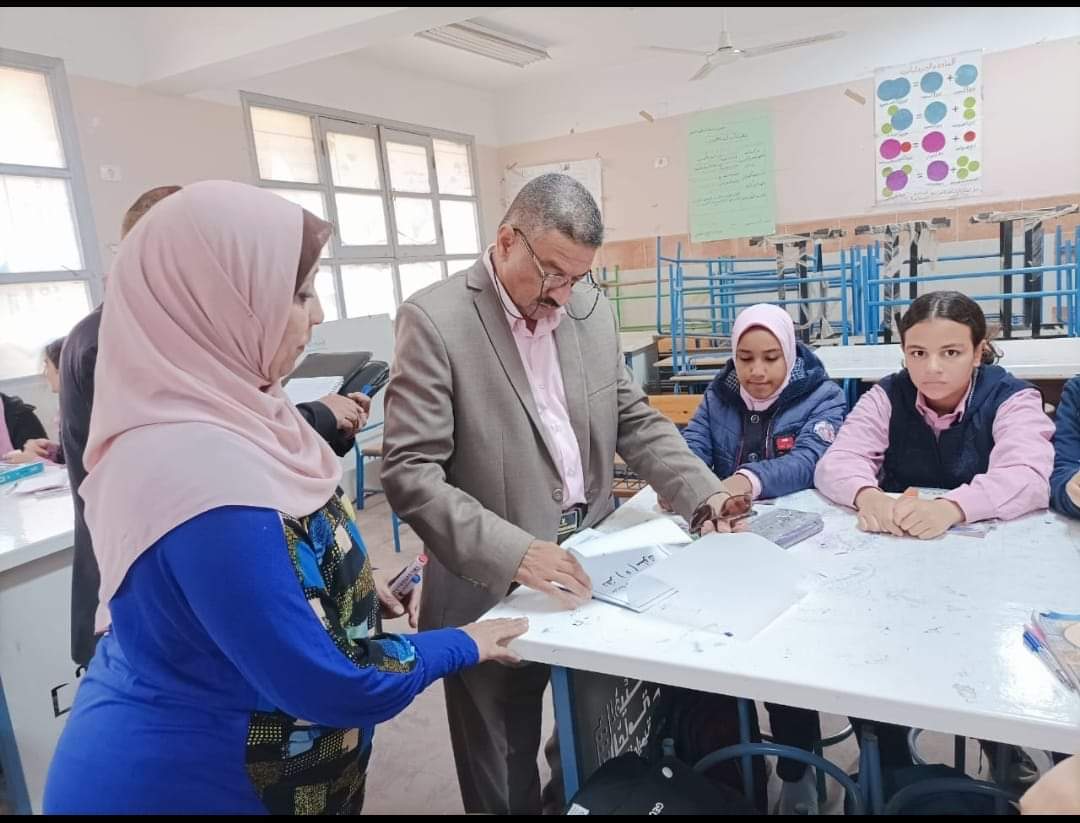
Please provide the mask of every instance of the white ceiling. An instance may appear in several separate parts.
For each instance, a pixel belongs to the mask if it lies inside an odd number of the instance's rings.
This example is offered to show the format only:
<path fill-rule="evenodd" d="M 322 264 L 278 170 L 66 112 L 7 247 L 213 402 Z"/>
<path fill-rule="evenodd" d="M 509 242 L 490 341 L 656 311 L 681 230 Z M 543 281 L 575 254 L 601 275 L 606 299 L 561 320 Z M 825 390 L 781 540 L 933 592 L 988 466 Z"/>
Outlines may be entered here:
<path fill-rule="evenodd" d="M 485 13 L 476 18 L 488 26 L 548 49 L 553 59 L 520 68 L 414 37 L 378 44 L 364 50 L 364 55 L 380 62 L 426 72 L 448 80 L 483 89 L 507 89 L 565 76 L 578 77 L 583 70 L 602 67 L 657 63 L 657 55 L 639 48 L 649 44 L 707 50 L 717 46 L 723 13 L 721 8 L 599 7 L 525 7 Z M 868 27 L 894 11 L 878 9 L 854 10 L 841 7 L 774 7 L 727 9 L 727 25 L 736 46 L 745 47 L 832 31 Z M 688 78 L 702 62 L 693 57 L 673 55 L 658 59 L 681 66 Z"/>
<path fill-rule="evenodd" d="M 65 58 L 68 73 L 123 83 L 162 94 L 188 94 L 235 103 L 238 88 L 476 134 L 479 142 L 504 145 L 636 121 L 642 108 L 661 117 L 757 98 L 786 94 L 868 77 L 875 68 L 973 49 L 999 51 L 1052 39 L 1080 36 L 1080 9 L 1073 7 L 894 7 L 729 8 L 727 21 L 735 46 L 748 47 L 841 29 L 849 32 L 844 39 L 736 62 L 693 84 L 687 81 L 701 63 L 697 57 L 648 52 L 639 47 L 649 44 L 708 49 L 717 45 L 722 9 L 683 7 L 521 7 L 286 7 L 0 8 L 0 46 Z M 522 69 L 414 37 L 415 31 L 471 18 L 548 48 L 553 58 Z M 1075 93 L 1066 78 L 1063 93 Z"/>

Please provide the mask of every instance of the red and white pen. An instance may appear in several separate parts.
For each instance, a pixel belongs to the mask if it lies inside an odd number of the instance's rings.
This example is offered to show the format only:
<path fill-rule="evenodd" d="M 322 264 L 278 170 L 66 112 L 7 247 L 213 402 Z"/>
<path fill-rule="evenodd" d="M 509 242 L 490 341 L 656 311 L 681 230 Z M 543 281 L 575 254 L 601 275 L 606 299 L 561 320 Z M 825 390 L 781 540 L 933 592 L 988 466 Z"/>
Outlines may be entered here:
<path fill-rule="evenodd" d="M 414 561 L 407 566 L 390 582 L 389 587 L 391 593 L 400 600 L 409 594 L 421 581 L 422 571 L 427 562 L 426 554 L 419 554 Z"/>

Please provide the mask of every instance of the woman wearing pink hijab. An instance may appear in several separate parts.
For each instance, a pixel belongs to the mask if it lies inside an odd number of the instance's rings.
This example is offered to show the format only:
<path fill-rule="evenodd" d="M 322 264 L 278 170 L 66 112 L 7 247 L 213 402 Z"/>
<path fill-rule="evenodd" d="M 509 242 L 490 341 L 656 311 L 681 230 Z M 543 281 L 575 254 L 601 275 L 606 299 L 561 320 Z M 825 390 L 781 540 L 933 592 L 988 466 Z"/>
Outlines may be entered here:
<path fill-rule="evenodd" d="M 95 399 L 85 459 L 89 474 L 81 489 L 102 578 L 98 630 L 107 630 L 84 677 L 50 769 L 44 804 L 49 813 L 356 813 L 360 808 L 374 725 L 398 714 L 432 681 L 485 660 L 517 661 L 505 644 L 528 628 L 526 621 L 490 621 L 408 636 L 378 635 L 379 598 L 350 503 L 338 488 L 340 465 L 330 449 L 296 411 L 280 387 L 323 315 L 312 284 L 331 226 L 274 194 L 243 184 L 214 181 L 192 185 L 159 203 L 122 243 L 110 277 L 100 336 Z"/>
<path fill-rule="evenodd" d="M 835 437 L 847 411 L 843 391 L 828 376 L 820 360 L 808 347 L 797 343 L 793 321 L 785 310 L 772 304 L 758 304 L 745 308 L 736 318 L 731 338 L 733 358 L 708 387 L 699 408 L 683 433 L 692 450 L 722 479 L 731 494 L 775 498 L 813 487 L 815 466 Z M 817 813 L 818 806 L 814 772 L 795 760 L 780 759 L 777 771 L 783 782 L 779 802 L 779 813 Z M 775 741 L 809 751 L 821 733 L 815 712 L 769 704 L 771 727 Z"/>

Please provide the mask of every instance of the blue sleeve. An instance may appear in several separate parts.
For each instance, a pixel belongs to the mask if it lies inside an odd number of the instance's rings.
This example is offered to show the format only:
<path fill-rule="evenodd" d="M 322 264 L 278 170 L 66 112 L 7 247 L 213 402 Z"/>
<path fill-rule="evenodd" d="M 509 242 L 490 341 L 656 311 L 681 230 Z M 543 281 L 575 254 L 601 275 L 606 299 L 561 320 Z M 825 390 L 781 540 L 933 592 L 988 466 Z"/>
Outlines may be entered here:
<path fill-rule="evenodd" d="M 369 639 L 348 639 L 336 618 L 316 614 L 317 601 L 309 605 L 290 557 L 281 516 L 274 510 L 228 506 L 202 514 L 170 532 L 158 545 L 166 566 L 206 633 L 254 689 L 278 709 L 316 724 L 340 728 L 366 727 L 400 714 L 421 691 L 437 679 L 478 662 L 478 650 L 473 640 L 460 629 L 445 629 L 408 636 L 383 635 Z M 350 643 L 352 660 L 338 647 Z"/>
<path fill-rule="evenodd" d="M 1055 510 L 1075 518 L 1080 518 L 1080 509 L 1072 502 L 1066 490 L 1069 481 L 1080 469 L 1080 376 L 1075 376 L 1066 383 L 1056 415 L 1056 428 L 1054 438 L 1054 468 L 1050 479 L 1051 505 Z"/>
<path fill-rule="evenodd" d="M 692 452 L 710 468 L 715 471 L 713 464 L 713 455 L 710 410 L 712 398 L 712 392 L 707 390 L 694 415 L 682 432 L 684 438 Z"/>
<path fill-rule="evenodd" d="M 832 443 L 817 432 L 818 424 L 828 424 L 834 437 L 839 430 L 847 413 L 847 405 L 843 390 L 833 381 L 825 381 L 809 400 L 812 406 L 797 435 L 793 449 L 782 456 L 741 466 L 753 472 L 758 478 L 762 487 L 761 498 L 775 498 L 814 487 L 815 465 Z"/>

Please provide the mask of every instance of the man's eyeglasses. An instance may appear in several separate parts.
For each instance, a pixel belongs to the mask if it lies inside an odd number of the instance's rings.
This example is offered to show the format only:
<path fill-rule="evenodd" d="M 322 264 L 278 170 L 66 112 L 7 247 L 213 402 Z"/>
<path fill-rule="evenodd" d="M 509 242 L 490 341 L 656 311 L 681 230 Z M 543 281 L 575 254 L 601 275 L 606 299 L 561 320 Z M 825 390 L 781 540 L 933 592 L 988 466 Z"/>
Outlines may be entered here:
<path fill-rule="evenodd" d="M 573 319 L 582 320 L 586 319 L 595 311 L 600 295 L 600 289 L 593 278 L 591 269 L 580 275 L 572 276 L 545 272 L 524 231 L 512 226 L 513 231 L 520 236 L 535 265 L 541 280 L 541 297 L 551 290 L 570 285 L 576 293 L 587 295 L 591 292 L 593 296 L 592 303 L 587 313 L 579 317 L 571 313 L 567 304 L 567 312 Z"/>

